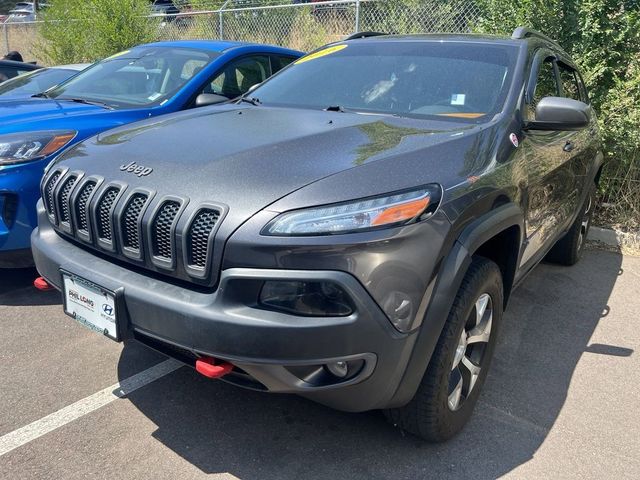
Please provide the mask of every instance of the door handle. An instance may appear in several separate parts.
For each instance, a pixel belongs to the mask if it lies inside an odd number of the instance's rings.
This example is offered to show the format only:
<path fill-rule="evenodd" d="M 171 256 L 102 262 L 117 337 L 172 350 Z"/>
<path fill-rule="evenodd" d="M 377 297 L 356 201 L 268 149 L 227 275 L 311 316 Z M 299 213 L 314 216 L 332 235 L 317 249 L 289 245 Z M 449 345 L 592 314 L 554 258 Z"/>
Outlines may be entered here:
<path fill-rule="evenodd" d="M 563 148 L 563 151 L 567 152 L 571 152 L 575 147 L 575 146 L 572 142 L 568 141 L 567 141 Z"/>

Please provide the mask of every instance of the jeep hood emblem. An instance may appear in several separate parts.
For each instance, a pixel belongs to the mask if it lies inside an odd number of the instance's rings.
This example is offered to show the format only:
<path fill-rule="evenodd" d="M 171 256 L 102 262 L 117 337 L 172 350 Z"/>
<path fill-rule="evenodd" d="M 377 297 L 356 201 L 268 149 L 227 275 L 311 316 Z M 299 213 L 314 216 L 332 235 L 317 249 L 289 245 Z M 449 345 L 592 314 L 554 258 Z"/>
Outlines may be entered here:
<path fill-rule="evenodd" d="M 135 162 L 131 162 L 128 164 L 120 166 L 120 170 L 138 175 L 140 177 L 146 176 L 153 172 L 153 168 L 146 167 L 139 165 Z"/>

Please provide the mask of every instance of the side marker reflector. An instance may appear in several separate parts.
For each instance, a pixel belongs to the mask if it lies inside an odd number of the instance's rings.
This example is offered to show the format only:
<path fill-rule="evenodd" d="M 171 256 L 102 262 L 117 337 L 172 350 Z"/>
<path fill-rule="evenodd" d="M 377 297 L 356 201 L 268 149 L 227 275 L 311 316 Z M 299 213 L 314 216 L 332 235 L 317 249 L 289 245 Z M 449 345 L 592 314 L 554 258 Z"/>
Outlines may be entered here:
<path fill-rule="evenodd" d="M 210 357 L 202 357 L 196 361 L 195 367 L 197 372 L 208 378 L 214 379 L 222 377 L 230 373 L 233 368 L 232 364 L 214 359 Z"/>

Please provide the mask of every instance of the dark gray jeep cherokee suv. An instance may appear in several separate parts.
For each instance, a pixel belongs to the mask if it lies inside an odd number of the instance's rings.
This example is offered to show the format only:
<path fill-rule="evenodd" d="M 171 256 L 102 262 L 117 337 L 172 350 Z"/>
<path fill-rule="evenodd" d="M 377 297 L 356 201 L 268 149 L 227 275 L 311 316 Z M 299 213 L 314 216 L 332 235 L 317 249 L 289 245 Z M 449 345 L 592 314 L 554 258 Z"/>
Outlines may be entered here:
<path fill-rule="evenodd" d="M 42 186 L 38 228 L 31 237 L 39 274 L 63 293 L 65 311 L 84 324 L 117 340 L 136 339 L 193 365 L 204 375 L 256 390 L 294 393 L 347 412 L 384 409 L 391 422 L 430 441 L 445 440 L 460 430 L 470 416 L 486 376 L 503 315 L 512 290 L 544 256 L 569 266 L 579 259 L 589 225 L 594 194 L 603 160 L 597 126 L 581 76 L 570 58 L 555 42 L 521 27 L 509 38 L 463 35 L 394 36 L 363 34 L 323 48 L 292 64 L 239 101 L 141 122 L 104 133 L 66 152 L 48 167 Z"/>

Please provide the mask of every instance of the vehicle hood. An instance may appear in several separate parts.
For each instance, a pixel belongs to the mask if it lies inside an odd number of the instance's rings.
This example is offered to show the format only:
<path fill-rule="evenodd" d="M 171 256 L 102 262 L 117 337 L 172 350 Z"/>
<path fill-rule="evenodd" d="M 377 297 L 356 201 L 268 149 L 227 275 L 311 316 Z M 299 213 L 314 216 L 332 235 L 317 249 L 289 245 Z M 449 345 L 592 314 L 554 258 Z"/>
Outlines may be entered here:
<path fill-rule="evenodd" d="M 485 127 L 449 121 L 398 118 L 385 116 L 293 109 L 231 105 L 199 109 L 136 123 L 103 133 L 79 144 L 65 153 L 59 161 L 61 166 L 103 177 L 108 181 L 122 181 L 130 188 L 140 187 L 157 192 L 157 197 L 175 195 L 189 200 L 189 210 L 207 201 L 227 205 L 229 209 L 225 223 L 232 229 L 257 212 L 271 205 L 279 199 L 322 179 L 328 180 L 347 171 L 363 172 L 360 181 L 372 195 L 394 183 L 395 169 L 402 170 L 402 159 L 421 159 L 421 172 L 432 181 L 439 181 L 434 172 L 448 172 L 455 177 L 459 176 L 460 162 L 453 163 L 444 158 L 444 151 L 454 152 L 451 158 L 463 158 Z M 387 164 L 388 178 L 367 176 L 366 169 L 373 164 Z M 328 203 L 333 197 L 329 187 L 324 198 L 315 198 L 316 203 Z M 404 176 L 413 182 L 420 181 L 415 172 Z M 133 163 L 133 172 L 123 171 L 123 167 Z M 363 186 L 353 185 L 353 192 L 358 191 Z M 350 191 L 338 193 L 349 198 Z"/>
<path fill-rule="evenodd" d="M 27 99 L 15 99 L 0 97 L 0 133 L 7 133 L 34 130 L 41 130 L 57 128 L 70 128 L 67 126 L 75 124 L 81 126 L 80 119 L 84 120 L 88 118 L 99 118 L 108 119 L 122 116 L 122 111 L 108 110 L 98 106 L 82 104 L 68 101 L 31 98 Z"/>

